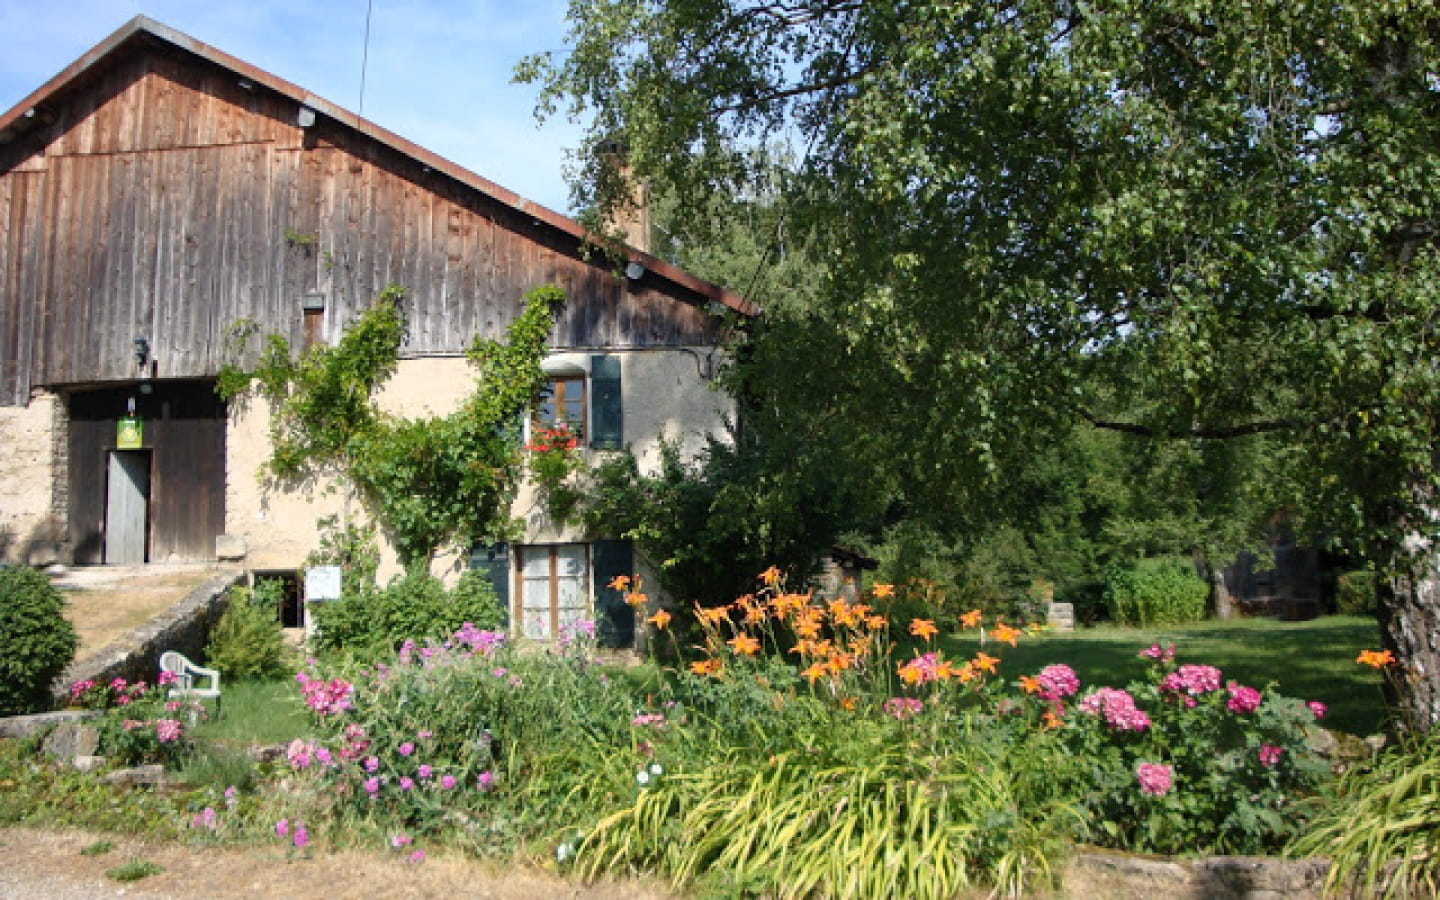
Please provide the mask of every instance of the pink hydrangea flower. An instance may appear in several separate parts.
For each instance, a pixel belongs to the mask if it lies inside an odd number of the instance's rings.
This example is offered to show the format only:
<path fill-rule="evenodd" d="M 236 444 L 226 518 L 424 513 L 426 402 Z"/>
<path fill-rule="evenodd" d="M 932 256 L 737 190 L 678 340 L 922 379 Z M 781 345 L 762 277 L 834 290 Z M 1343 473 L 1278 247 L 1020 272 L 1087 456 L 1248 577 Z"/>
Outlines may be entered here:
<path fill-rule="evenodd" d="M 1043 668 L 1037 677 L 1041 688 L 1040 697 L 1047 700 L 1053 700 L 1071 696 L 1077 693 L 1079 689 L 1079 680 L 1077 675 L 1069 666 L 1062 664 L 1055 664 Z"/>
<path fill-rule="evenodd" d="M 1213 666 L 1193 665 L 1185 665 L 1167 675 L 1159 687 L 1165 691 L 1188 694 L 1192 697 L 1221 690 L 1221 671 Z"/>
<path fill-rule="evenodd" d="M 160 719 L 155 721 L 155 728 L 157 740 L 161 743 L 170 743 L 178 741 L 183 733 L 183 726 L 180 721 L 173 719 Z"/>
<path fill-rule="evenodd" d="M 1147 714 L 1136 707 L 1134 699 L 1128 692 L 1110 687 L 1100 687 L 1080 701 L 1077 708 L 1084 713 L 1102 715 L 1107 724 L 1116 730 L 1142 732 L 1151 727 L 1151 722 Z"/>
<path fill-rule="evenodd" d="M 1159 797 L 1164 796 L 1169 793 L 1173 785 L 1173 768 L 1168 765 L 1152 763 L 1142 763 L 1137 766 L 1137 777 L 1142 793 L 1152 796 Z"/>
<path fill-rule="evenodd" d="M 1226 688 L 1230 696 L 1227 702 L 1227 709 L 1237 714 L 1247 714 L 1255 712 L 1261 704 L 1261 693 L 1256 689 L 1229 681 Z"/>
<path fill-rule="evenodd" d="M 1138 655 L 1143 658 L 1150 658 L 1158 661 L 1169 662 L 1174 659 L 1176 647 L 1173 643 L 1162 649 L 1158 643 L 1154 643 L 1150 648 L 1140 651 Z"/>
<path fill-rule="evenodd" d="M 1317 721 L 1323 719 L 1327 712 L 1327 706 L 1323 703 L 1319 701 L 1309 701 L 1307 705 Z"/>
<path fill-rule="evenodd" d="M 1258 756 L 1261 765 L 1267 768 L 1273 768 L 1279 761 L 1283 752 L 1283 748 L 1273 745 L 1266 744 L 1259 747 Z"/>

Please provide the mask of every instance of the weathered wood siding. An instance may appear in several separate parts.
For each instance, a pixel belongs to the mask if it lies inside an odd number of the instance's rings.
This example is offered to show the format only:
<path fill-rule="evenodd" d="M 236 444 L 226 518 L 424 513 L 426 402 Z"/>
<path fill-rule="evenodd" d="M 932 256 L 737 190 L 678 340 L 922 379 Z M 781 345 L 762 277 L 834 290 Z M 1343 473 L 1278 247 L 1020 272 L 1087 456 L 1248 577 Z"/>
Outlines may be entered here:
<path fill-rule="evenodd" d="M 148 337 L 160 379 L 212 376 L 226 359 L 226 334 L 232 323 L 249 318 L 298 342 L 304 338 L 303 295 L 316 290 L 326 295 L 324 334 L 330 340 L 385 284 L 396 283 L 411 291 L 409 353 L 446 353 L 464 350 L 475 334 L 498 337 L 517 311 L 520 294 L 541 283 L 557 282 L 571 299 L 552 340 L 559 347 L 642 347 L 711 344 L 718 334 L 701 297 L 652 275 L 631 285 L 602 260 L 586 261 L 577 239 L 323 116 L 308 130 L 296 126 L 297 102 L 256 85 L 246 89 L 234 72 L 157 41 L 142 53 L 121 54 L 55 100 L 52 123 L 0 149 L 0 403 L 25 403 L 32 385 L 73 385 L 134 379 L 133 337 Z"/>

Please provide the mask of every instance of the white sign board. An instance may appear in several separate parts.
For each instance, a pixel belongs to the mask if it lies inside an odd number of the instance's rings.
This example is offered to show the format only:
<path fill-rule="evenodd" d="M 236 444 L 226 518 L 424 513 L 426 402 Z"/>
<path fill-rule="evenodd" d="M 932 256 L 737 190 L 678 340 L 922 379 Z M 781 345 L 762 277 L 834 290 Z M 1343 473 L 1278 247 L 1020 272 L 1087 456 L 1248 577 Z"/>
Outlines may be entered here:
<path fill-rule="evenodd" d="M 305 570 L 305 598 L 307 602 L 315 601 L 338 600 L 341 596 L 341 566 L 320 566 Z"/>

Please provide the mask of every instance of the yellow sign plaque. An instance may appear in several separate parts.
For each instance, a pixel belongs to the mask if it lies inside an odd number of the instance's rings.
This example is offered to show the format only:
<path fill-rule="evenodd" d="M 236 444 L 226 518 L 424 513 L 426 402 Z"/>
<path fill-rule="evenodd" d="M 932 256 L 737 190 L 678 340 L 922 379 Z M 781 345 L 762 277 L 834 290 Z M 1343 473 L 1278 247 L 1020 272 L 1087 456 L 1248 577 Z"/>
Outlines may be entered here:
<path fill-rule="evenodd" d="M 117 433 L 117 449 L 141 449 L 143 445 L 143 421 L 135 416 L 127 416 L 118 420 Z"/>

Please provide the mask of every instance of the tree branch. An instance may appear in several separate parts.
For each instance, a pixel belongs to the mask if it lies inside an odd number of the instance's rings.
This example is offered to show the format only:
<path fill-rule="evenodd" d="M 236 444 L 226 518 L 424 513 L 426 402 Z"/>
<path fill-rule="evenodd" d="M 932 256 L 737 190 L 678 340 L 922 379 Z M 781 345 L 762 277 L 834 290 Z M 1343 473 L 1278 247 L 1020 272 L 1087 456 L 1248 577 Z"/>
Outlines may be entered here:
<path fill-rule="evenodd" d="M 1075 410 L 1087 423 L 1094 427 L 1138 436 L 1177 439 L 1195 438 L 1221 440 L 1282 431 L 1291 431 L 1303 427 L 1304 423 L 1293 420 L 1260 421 L 1222 428 L 1196 428 L 1179 432 L 1160 430 L 1136 423 L 1103 420 L 1083 408 Z"/>
<path fill-rule="evenodd" d="M 734 112 L 740 112 L 780 100 L 811 93 L 821 92 L 846 85 L 876 69 L 879 64 L 867 64 L 849 72 L 824 81 L 804 84 L 782 89 L 765 94 L 755 94 L 735 102 L 711 107 L 710 114 L 716 116 Z"/>

